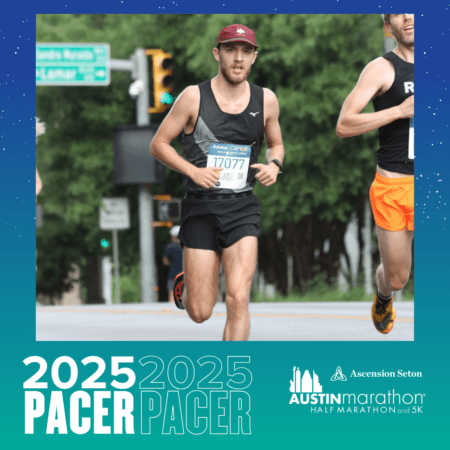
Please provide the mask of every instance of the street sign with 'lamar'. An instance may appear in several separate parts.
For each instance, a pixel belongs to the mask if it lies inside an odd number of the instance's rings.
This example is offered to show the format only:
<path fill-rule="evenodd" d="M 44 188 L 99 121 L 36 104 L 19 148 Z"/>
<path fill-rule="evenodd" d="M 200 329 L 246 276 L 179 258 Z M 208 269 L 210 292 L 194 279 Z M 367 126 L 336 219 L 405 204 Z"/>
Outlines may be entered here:
<path fill-rule="evenodd" d="M 110 53 L 110 48 L 109 44 L 61 43 L 36 43 L 36 85 L 109 85 L 110 83 L 110 69 L 109 65 Z"/>

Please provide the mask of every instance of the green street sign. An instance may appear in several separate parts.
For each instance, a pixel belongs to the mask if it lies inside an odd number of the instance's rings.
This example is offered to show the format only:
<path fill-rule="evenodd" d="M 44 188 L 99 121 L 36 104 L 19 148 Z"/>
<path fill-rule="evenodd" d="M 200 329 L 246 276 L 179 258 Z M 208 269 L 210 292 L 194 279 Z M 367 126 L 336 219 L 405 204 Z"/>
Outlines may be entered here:
<path fill-rule="evenodd" d="M 71 86 L 84 85 L 110 85 L 110 69 L 109 65 L 110 53 L 110 48 L 109 44 L 61 43 L 36 43 L 36 85 L 67 85 Z"/>

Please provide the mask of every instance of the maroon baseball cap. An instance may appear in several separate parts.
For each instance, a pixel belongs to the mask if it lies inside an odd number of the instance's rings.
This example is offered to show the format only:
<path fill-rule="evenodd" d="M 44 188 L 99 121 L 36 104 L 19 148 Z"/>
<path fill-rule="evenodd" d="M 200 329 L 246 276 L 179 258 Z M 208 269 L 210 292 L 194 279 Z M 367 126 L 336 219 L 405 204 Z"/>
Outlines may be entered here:
<path fill-rule="evenodd" d="M 243 25 L 238 24 L 234 24 L 226 27 L 221 30 L 218 37 L 217 44 L 232 42 L 245 42 L 250 44 L 258 48 L 256 41 L 255 33 L 249 28 Z"/>

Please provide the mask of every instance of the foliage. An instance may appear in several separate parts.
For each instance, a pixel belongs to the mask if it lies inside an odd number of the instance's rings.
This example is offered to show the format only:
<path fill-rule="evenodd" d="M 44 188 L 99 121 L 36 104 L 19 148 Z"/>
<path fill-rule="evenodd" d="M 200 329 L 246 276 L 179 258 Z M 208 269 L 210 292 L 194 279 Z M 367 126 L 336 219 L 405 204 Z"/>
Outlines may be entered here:
<path fill-rule="evenodd" d="M 141 292 L 140 281 L 140 266 L 137 264 L 130 268 L 129 273 L 120 276 L 120 295 L 121 303 L 135 303 L 140 301 Z M 113 290 L 113 302 L 115 302 L 115 290 Z"/>
<path fill-rule="evenodd" d="M 374 298 L 374 295 L 370 296 L 366 295 L 363 286 L 351 287 L 347 293 L 342 291 L 334 285 L 330 286 L 323 281 L 318 283 L 312 283 L 307 293 L 303 294 L 298 289 L 288 296 L 276 292 L 274 299 L 269 299 L 255 292 L 252 293 L 251 302 L 293 302 L 297 303 L 302 302 L 325 302 L 329 303 L 336 302 L 351 302 L 358 301 L 373 302 Z M 414 301 L 414 296 L 412 290 L 408 290 L 403 293 L 403 301 Z"/>

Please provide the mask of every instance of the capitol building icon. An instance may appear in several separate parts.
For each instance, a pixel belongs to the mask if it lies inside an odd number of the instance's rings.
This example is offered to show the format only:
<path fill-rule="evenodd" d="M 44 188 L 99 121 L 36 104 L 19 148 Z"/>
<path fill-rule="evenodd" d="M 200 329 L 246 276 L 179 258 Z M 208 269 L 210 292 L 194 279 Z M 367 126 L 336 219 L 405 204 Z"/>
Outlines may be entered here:
<path fill-rule="evenodd" d="M 318 376 L 313 370 L 313 375 L 312 378 L 308 370 L 305 370 L 302 377 L 299 367 L 294 366 L 293 371 L 293 378 L 290 382 L 290 392 L 295 393 L 322 393 L 322 386 L 319 382 Z"/>

